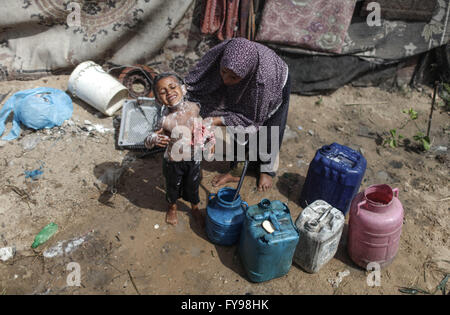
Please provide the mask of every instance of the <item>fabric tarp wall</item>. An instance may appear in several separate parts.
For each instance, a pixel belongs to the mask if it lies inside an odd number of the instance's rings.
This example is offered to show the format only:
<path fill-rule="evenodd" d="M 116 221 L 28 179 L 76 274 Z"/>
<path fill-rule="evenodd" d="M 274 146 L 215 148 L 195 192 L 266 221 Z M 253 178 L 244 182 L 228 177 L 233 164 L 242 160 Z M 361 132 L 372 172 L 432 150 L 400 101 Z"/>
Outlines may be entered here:
<path fill-rule="evenodd" d="M 200 27 L 203 0 L 138 0 L 76 1 L 81 7 L 81 27 L 68 27 L 66 23 L 69 12 L 62 3 L 70 3 L 62 0 L 21 0 L 14 1 L 0 0 L 2 7 L 0 14 L 0 80 L 11 79 L 31 79 L 58 72 L 69 73 L 78 63 L 91 59 L 101 64 L 124 65 L 137 63 L 150 65 L 158 71 L 175 71 L 182 75 L 186 74 L 207 51 L 218 42 L 216 38 L 201 35 Z M 367 78 L 375 75 L 376 81 L 393 83 L 384 79 L 392 76 L 405 60 L 430 50 L 449 40 L 450 10 L 447 0 L 438 0 L 439 6 L 430 22 L 382 21 L 382 27 L 369 28 L 359 13 L 360 8 L 356 9 L 341 55 L 327 54 L 294 48 L 286 49 L 275 47 L 289 65 L 293 79 L 292 88 L 293 93 L 316 94 L 326 90 L 334 90 L 350 82 L 369 85 L 375 81 Z M 409 51 L 405 47 L 412 43 L 416 48 L 411 45 Z"/>
<path fill-rule="evenodd" d="M 147 63 L 158 54 L 175 28 L 193 3 L 193 0 L 123 0 L 93 1 L 75 0 L 71 1 L 53 0 L 0 0 L 1 9 L 0 14 L 0 80 L 9 79 L 38 77 L 59 69 L 71 69 L 82 61 L 93 60 L 101 63 L 108 61 L 115 64 Z M 69 14 L 76 16 L 79 7 L 80 24 L 71 27 L 67 25 Z M 68 6 L 74 2 L 76 11 L 71 13 Z M 76 20 L 70 20 L 71 25 L 76 24 Z"/>
<path fill-rule="evenodd" d="M 450 39 L 450 1 L 446 0 L 437 0 L 437 6 L 434 12 L 433 16 L 429 22 L 417 21 L 388 20 L 381 17 L 381 26 L 369 26 L 365 17 L 360 17 L 361 4 L 356 8 L 343 45 L 342 50 L 340 55 L 354 55 L 378 63 L 383 63 L 387 60 L 391 62 L 426 52 L 434 48 L 442 46 L 448 43 Z M 321 55 L 335 55 L 284 45 L 270 45 L 271 47 L 291 53 Z"/>
<path fill-rule="evenodd" d="M 450 38 L 450 5 L 448 0 L 437 0 L 437 4 L 430 22 L 418 21 L 400 21 L 381 19 L 381 26 L 369 26 L 365 17 L 360 16 L 362 2 L 355 10 L 353 18 L 347 33 L 341 54 L 324 53 L 285 45 L 267 44 L 280 54 L 289 66 L 292 79 L 291 92 L 308 95 L 320 94 L 326 91 L 333 91 L 346 84 L 351 83 L 359 86 L 378 85 L 388 88 L 398 87 L 405 83 L 425 83 L 427 77 L 432 77 L 437 75 L 428 76 L 423 69 L 416 75 L 414 71 L 414 62 L 420 65 L 427 60 L 422 56 L 435 49 L 444 49 Z M 405 75 L 404 66 L 410 75 L 409 80 L 404 77 L 398 80 L 399 72 L 404 72 L 400 75 Z"/>

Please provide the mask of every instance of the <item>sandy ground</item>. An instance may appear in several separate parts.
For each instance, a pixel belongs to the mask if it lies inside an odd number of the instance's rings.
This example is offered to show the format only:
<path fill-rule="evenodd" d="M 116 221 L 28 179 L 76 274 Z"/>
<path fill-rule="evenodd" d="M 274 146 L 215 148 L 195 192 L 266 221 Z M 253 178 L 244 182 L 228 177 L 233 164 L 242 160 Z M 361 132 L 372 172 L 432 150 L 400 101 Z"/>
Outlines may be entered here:
<path fill-rule="evenodd" d="M 391 93 L 374 88 L 345 87 L 323 98 L 292 95 L 288 121 L 289 127 L 281 153 L 280 167 L 273 190 L 266 193 L 255 192 L 256 178 L 253 173 L 246 177 L 241 195 L 249 204 L 257 204 L 263 197 L 288 203 L 294 221 L 302 210 L 298 201 L 310 161 L 320 146 L 336 142 L 361 150 L 369 163 L 361 189 L 375 183 L 386 183 L 399 188 L 401 201 L 406 210 L 399 252 L 392 264 L 381 270 L 381 287 L 367 286 L 367 272 L 353 264 L 346 251 L 347 231 L 346 226 L 337 255 L 316 274 L 308 274 L 294 264 L 286 276 L 263 283 L 255 284 L 248 281 L 239 259 L 236 246 L 228 247 L 217 246 L 209 242 L 204 232 L 192 221 L 187 203 L 180 202 L 179 224 L 175 228 L 164 223 L 166 204 L 161 166 L 162 154 L 138 159 L 140 153 L 115 149 L 115 132 L 87 132 L 85 120 L 113 129 L 113 118 L 103 116 L 81 101 L 74 100 L 73 123 L 65 123 L 63 127 L 40 131 L 25 130 L 19 139 L 0 145 L 0 247 L 15 246 L 17 251 L 13 259 L 0 263 L 0 294 L 270 294 L 399 294 L 398 287 L 405 286 L 433 290 L 450 270 L 449 229 L 449 165 L 448 152 L 438 146 L 449 147 L 449 114 L 440 108 L 434 112 L 431 137 L 433 142 L 432 151 L 419 153 L 411 145 L 395 148 L 383 147 L 376 135 L 400 127 L 407 117 L 401 110 L 412 107 L 419 113 L 418 126 L 425 130 L 431 101 L 429 89 Z M 55 76 L 33 81 L 0 82 L 0 94 L 43 86 L 66 89 L 68 76 Z M 205 210 L 208 193 L 218 191 L 209 184 L 214 175 L 227 169 L 226 162 L 203 163 L 203 178 L 201 188 L 201 207 Z M 51 221 L 59 225 L 57 234 L 34 252 L 30 247 L 36 234 Z M 78 238 L 70 252 L 51 258 L 41 255 L 47 249 Z M 72 270 L 66 269 L 70 262 L 77 262 L 81 268 L 81 287 L 68 286 L 67 279 Z M 42 166 L 43 175 L 33 182 L 25 178 L 24 171 L 37 169 Z M 401 133 L 412 141 L 417 127 L 411 122 Z M 338 287 L 332 285 L 339 272 L 350 271 Z M 108 173 L 118 193 L 111 195 L 104 172 Z M 41 140 L 32 150 L 27 150 L 26 144 L 37 137 Z"/>

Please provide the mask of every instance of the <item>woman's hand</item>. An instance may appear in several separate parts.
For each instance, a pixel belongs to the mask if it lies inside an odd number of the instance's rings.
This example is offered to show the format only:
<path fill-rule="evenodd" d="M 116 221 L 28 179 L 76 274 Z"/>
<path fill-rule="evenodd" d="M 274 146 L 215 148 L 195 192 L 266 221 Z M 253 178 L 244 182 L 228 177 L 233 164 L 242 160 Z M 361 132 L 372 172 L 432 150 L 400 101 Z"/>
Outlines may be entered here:
<path fill-rule="evenodd" d="M 153 133 L 149 136 L 146 139 L 144 143 L 146 148 L 150 149 L 156 146 L 163 148 L 164 148 L 169 144 L 170 138 L 162 133 L 164 132 L 163 128 L 162 127 L 161 129 Z"/>
<path fill-rule="evenodd" d="M 224 124 L 222 120 L 222 117 L 209 117 L 204 120 L 204 121 L 208 121 L 212 126 L 224 126 Z"/>

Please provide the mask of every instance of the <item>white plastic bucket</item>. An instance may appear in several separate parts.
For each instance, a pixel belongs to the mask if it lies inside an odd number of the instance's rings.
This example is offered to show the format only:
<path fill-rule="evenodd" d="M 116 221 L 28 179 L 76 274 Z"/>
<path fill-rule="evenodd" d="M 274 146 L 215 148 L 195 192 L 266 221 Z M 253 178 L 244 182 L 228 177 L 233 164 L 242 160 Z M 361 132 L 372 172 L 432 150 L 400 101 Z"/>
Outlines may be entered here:
<path fill-rule="evenodd" d="M 115 112 L 121 108 L 128 96 L 128 89 L 117 80 L 102 69 L 102 67 L 92 61 L 86 61 L 77 66 L 69 78 L 68 87 L 69 92 L 74 96 L 77 97 L 95 108 L 107 116 L 112 116 Z"/>

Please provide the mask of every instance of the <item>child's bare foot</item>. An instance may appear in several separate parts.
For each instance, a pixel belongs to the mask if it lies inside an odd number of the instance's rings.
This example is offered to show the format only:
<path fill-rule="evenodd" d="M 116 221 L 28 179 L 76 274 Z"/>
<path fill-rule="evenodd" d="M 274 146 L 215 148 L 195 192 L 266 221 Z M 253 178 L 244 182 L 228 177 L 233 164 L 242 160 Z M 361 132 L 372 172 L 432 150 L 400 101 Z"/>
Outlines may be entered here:
<path fill-rule="evenodd" d="M 272 188 L 273 182 L 273 181 L 272 177 L 268 174 L 264 173 L 260 173 L 260 175 L 258 187 L 258 191 L 263 192 L 267 191 Z"/>
<path fill-rule="evenodd" d="M 239 182 L 240 179 L 241 178 L 232 176 L 230 173 L 225 173 L 227 174 L 222 174 L 218 175 L 213 178 L 212 183 L 213 187 L 217 187 L 232 182 Z"/>
<path fill-rule="evenodd" d="M 192 210 L 191 208 L 192 216 L 197 224 L 202 228 L 204 228 L 205 224 L 205 219 L 203 215 L 198 207 L 198 205 L 192 205 Z"/>
<path fill-rule="evenodd" d="M 177 219 L 177 208 L 176 204 L 170 204 L 168 210 L 166 214 L 166 223 L 169 224 L 173 225 L 177 225 L 178 220 Z"/>

